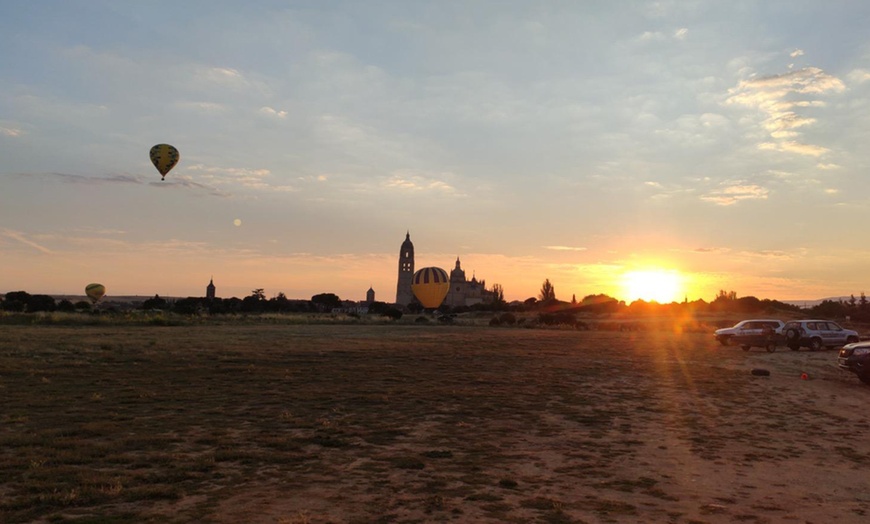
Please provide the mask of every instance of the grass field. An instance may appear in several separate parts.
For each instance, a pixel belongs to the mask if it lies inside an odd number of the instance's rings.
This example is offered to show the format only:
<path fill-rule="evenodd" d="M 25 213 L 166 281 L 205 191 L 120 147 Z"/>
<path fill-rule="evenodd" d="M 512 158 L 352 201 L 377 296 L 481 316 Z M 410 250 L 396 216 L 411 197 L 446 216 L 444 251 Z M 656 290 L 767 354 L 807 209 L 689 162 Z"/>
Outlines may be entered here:
<path fill-rule="evenodd" d="M 864 522 L 870 515 L 866 475 L 870 462 L 869 389 L 836 369 L 834 352 L 744 351 L 717 346 L 709 333 L 586 331 L 414 325 L 214 325 L 162 326 L 110 325 L 84 326 L 0 326 L 0 522 L 228 522 L 315 523 L 332 522 L 798 522 Z M 771 377 L 751 376 L 754 366 L 771 370 Z"/>

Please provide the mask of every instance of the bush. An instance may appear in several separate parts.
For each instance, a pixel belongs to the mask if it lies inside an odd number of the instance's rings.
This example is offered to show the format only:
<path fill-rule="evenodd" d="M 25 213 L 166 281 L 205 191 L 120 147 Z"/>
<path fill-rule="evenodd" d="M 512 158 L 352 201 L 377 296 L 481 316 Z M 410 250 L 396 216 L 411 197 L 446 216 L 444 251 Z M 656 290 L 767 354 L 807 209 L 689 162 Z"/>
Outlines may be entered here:
<path fill-rule="evenodd" d="M 501 314 L 498 318 L 499 322 L 505 324 L 512 326 L 516 324 L 517 322 L 516 316 L 513 314 L 508 312 Z"/>
<path fill-rule="evenodd" d="M 401 319 L 403 315 L 402 311 L 396 308 L 391 307 L 383 311 L 382 315 L 389 318 L 393 320 L 397 320 Z"/>

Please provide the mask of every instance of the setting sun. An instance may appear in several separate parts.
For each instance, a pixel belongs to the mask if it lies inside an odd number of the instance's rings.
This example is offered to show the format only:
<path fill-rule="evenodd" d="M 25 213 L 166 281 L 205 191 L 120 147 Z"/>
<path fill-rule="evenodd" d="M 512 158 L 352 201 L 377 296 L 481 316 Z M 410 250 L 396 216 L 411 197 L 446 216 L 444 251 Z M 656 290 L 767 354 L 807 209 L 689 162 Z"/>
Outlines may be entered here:
<path fill-rule="evenodd" d="M 623 274 L 622 281 L 625 297 L 628 302 L 637 300 L 652 301 L 665 304 L 679 300 L 682 292 L 682 279 L 677 271 L 658 270 L 651 270 L 632 271 Z"/>

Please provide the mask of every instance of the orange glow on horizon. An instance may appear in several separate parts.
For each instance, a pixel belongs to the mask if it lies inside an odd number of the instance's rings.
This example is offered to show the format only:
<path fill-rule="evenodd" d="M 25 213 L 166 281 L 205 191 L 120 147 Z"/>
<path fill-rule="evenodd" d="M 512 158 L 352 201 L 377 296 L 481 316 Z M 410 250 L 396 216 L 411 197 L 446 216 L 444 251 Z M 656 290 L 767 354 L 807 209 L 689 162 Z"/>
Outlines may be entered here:
<path fill-rule="evenodd" d="M 682 300 L 685 293 L 684 285 L 685 278 L 678 272 L 674 270 L 652 269 L 626 271 L 622 276 L 622 289 L 626 302 L 641 300 L 666 304 Z"/>

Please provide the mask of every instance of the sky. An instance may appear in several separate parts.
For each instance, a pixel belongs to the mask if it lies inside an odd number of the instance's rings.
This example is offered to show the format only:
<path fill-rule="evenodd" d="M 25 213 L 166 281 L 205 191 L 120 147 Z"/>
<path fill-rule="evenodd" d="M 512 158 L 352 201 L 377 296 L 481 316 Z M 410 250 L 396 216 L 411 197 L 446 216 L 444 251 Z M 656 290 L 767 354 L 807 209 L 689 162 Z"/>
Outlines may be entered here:
<path fill-rule="evenodd" d="M 417 265 L 452 269 L 458 256 L 467 275 L 502 285 L 507 301 L 534 297 L 548 278 L 560 299 L 603 293 L 629 302 L 670 281 L 672 300 L 713 300 L 719 291 L 780 300 L 803 300 L 870 292 L 870 245 L 865 238 L 870 216 L 870 3 L 853 1 L 366 1 L 171 1 L 32 0 L 0 2 L 0 291 L 81 295 L 86 284 L 100 281 L 111 295 L 203 296 L 212 277 L 219 297 L 248 296 L 254 288 L 298 299 L 329 291 L 344 299 L 362 300 L 370 286 L 384 302 L 395 300 L 399 248 L 410 231 Z M 148 152 L 157 143 L 171 143 L 181 152 L 178 165 L 161 181 Z"/>

